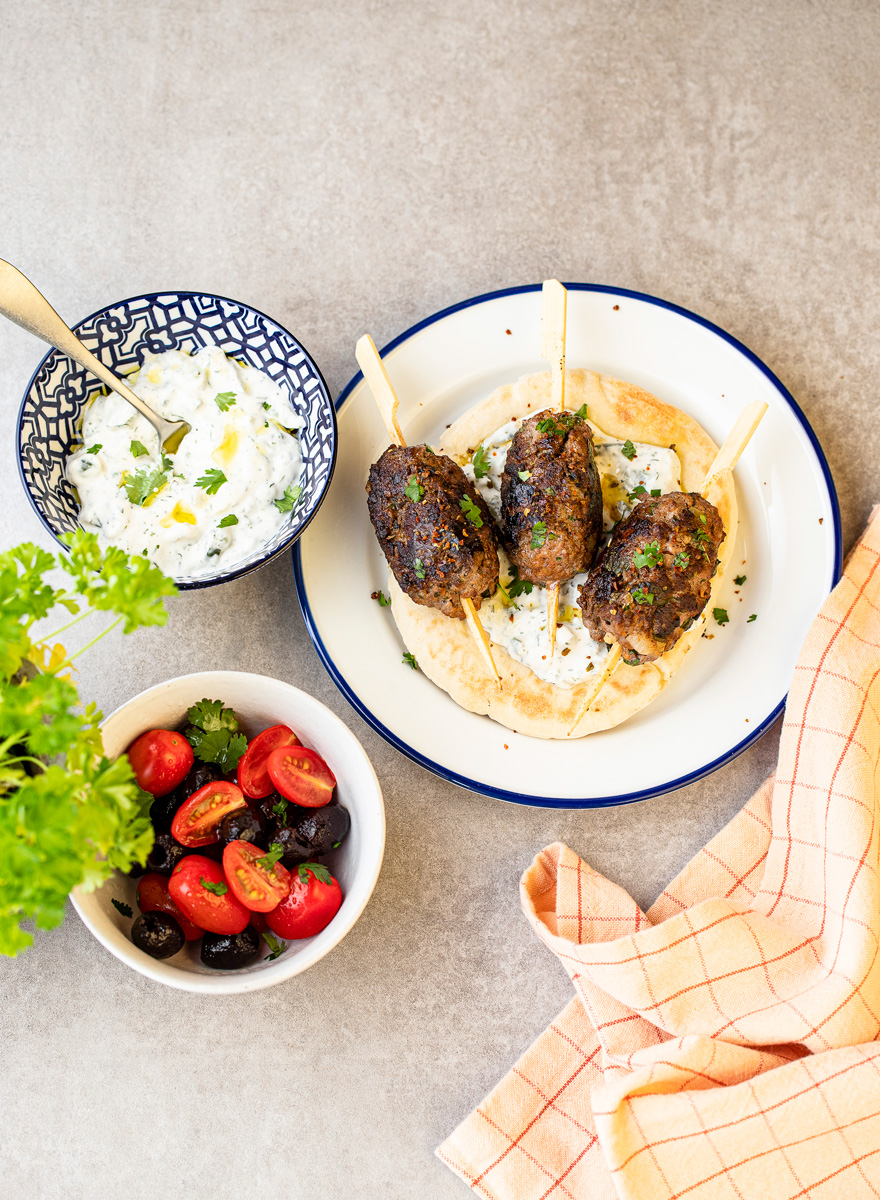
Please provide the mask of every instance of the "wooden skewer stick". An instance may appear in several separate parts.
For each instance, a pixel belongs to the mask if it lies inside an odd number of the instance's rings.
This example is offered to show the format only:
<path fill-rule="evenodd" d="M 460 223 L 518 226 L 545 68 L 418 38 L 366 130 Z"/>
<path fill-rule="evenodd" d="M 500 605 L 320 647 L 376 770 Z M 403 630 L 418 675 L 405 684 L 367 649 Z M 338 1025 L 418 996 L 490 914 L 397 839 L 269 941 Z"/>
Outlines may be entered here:
<path fill-rule="evenodd" d="M 768 407 L 764 401 L 756 401 L 743 409 L 712 463 L 705 477 L 700 493 L 705 498 L 713 483 L 725 472 L 732 471 L 756 430 Z M 617 665 L 621 655 L 620 643 L 616 643 L 607 660 L 604 668 L 588 698 L 583 704 L 574 723 L 569 730 L 568 736 L 572 735 Z"/>
<path fill-rule="evenodd" d="M 542 295 L 541 355 L 551 364 L 551 408 L 555 411 L 565 411 L 565 347 L 566 337 L 567 291 L 558 280 L 552 279 L 544 281 Z M 550 658 L 554 656 L 559 606 L 560 583 L 556 582 L 547 586 L 547 624 Z"/>
<path fill-rule="evenodd" d="M 355 348 L 356 358 L 379 411 L 391 442 L 404 448 L 407 444 L 397 420 L 398 399 L 372 337 L 366 333 L 358 341 Z M 502 682 L 493 658 L 489 639 L 485 632 L 472 598 L 460 597 L 470 632 L 481 655 L 500 689 Z"/>

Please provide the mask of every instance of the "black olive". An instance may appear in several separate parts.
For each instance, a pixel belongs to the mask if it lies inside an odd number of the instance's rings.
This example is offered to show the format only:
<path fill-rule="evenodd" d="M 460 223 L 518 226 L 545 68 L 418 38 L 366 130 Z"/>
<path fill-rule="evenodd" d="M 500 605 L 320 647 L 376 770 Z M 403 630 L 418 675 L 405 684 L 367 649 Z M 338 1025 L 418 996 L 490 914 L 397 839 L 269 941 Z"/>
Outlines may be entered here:
<path fill-rule="evenodd" d="M 221 864 L 224 844 L 217 842 L 208 845 L 195 848 L 186 851 L 187 854 L 196 854 L 205 856 Z"/>
<path fill-rule="evenodd" d="M 138 916 L 132 925 L 131 934 L 133 944 L 155 959 L 166 959 L 177 953 L 184 946 L 185 940 L 181 927 L 174 917 L 166 913 L 151 911 Z"/>
<path fill-rule="evenodd" d="M 347 809 L 340 805 L 329 805 L 320 808 L 307 810 L 306 814 L 299 819 L 294 827 L 297 843 L 307 849 L 310 857 L 320 857 L 328 854 L 345 839 L 350 829 L 350 817 Z"/>
<path fill-rule="evenodd" d="M 282 826 L 274 831 L 272 835 L 270 845 L 278 844 L 282 846 L 283 853 L 281 861 L 284 866 L 289 868 L 308 861 L 311 856 L 309 848 L 303 844 L 295 829 L 287 826 Z"/>
<path fill-rule="evenodd" d="M 131 865 L 128 871 L 125 872 L 126 876 L 130 878 L 139 878 L 145 874 L 147 870 L 147 867 L 136 862 Z"/>
<path fill-rule="evenodd" d="M 170 875 L 177 864 L 187 853 L 186 849 L 172 837 L 170 833 L 160 832 L 156 837 L 153 847 L 146 861 L 146 870 L 164 875 Z"/>
<path fill-rule="evenodd" d="M 242 808 L 229 813 L 221 821 L 219 829 L 220 840 L 224 845 L 235 840 L 242 840 L 256 845 L 265 850 L 268 845 L 266 837 L 266 821 L 264 816 L 259 810 L 252 808 Z"/>
<path fill-rule="evenodd" d="M 156 832 L 169 832 L 173 818 L 180 805 L 176 790 L 167 795 L 156 799 L 150 807 L 149 814 L 151 822 Z"/>
<path fill-rule="evenodd" d="M 235 935 L 207 933 L 202 937 L 201 961 L 206 965 L 216 969 L 231 970 L 247 966 L 258 956 L 260 949 L 260 936 L 252 926 L 248 926 L 242 931 Z"/>

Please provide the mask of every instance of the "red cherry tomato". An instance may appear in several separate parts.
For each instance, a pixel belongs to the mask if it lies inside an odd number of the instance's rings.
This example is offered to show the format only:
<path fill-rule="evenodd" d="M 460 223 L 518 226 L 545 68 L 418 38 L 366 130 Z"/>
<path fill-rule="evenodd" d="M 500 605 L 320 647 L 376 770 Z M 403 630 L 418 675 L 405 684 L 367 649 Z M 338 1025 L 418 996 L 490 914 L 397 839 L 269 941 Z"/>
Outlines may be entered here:
<path fill-rule="evenodd" d="M 178 922 L 187 941 L 192 941 L 201 937 L 205 931 L 185 917 L 171 898 L 168 889 L 168 878 L 155 873 L 147 873 L 139 879 L 137 890 L 137 904 L 142 913 L 157 911 L 173 916 Z"/>
<path fill-rule="evenodd" d="M 255 929 L 258 934 L 262 934 L 268 930 L 268 925 L 264 914 L 252 911 L 249 924 Z"/>
<path fill-rule="evenodd" d="M 146 732 L 136 739 L 128 749 L 127 754 L 139 786 L 156 797 L 164 796 L 174 790 L 183 780 L 193 766 L 194 758 L 192 747 L 181 733 L 160 729 Z"/>
<path fill-rule="evenodd" d="M 290 888 L 290 873 L 279 861 L 268 867 L 262 863 L 265 853 L 262 849 L 242 840 L 233 840 L 227 844 L 223 852 L 223 869 L 232 892 L 245 907 L 252 911 L 265 913 L 275 908 L 288 895 Z"/>
<path fill-rule="evenodd" d="M 277 789 L 286 799 L 304 807 L 321 807 L 329 803 L 336 785 L 336 779 L 324 760 L 315 751 L 303 746 L 283 746 L 272 751 L 267 762 L 269 776 Z"/>
<path fill-rule="evenodd" d="M 271 794 L 275 787 L 268 773 L 266 764 L 271 751 L 283 745 L 299 745 L 298 737 L 286 725 L 280 724 L 266 729 L 252 739 L 238 764 L 237 773 L 237 782 L 244 794 L 253 799 L 262 799 Z"/>
<path fill-rule="evenodd" d="M 180 808 L 175 815 L 171 827 L 172 837 L 188 848 L 207 846 L 219 840 L 219 824 L 228 813 L 247 806 L 241 790 L 234 784 L 221 779 L 210 783 L 197 790 Z"/>
<path fill-rule="evenodd" d="M 251 914 L 235 897 L 229 888 L 221 866 L 213 860 L 201 855 L 189 855 L 179 862 L 169 878 L 168 887 L 171 897 L 185 916 L 206 931 L 222 934 L 235 934 L 241 932 L 248 924 Z"/>
<path fill-rule="evenodd" d="M 287 939 L 300 939 L 314 936 L 328 925 L 339 909 L 342 902 L 342 894 L 339 884 L 324 867 L 312 863 L 299 866 L 291 877 L 291 887 L 288 896 L 274 909 L 266 914 L 266 921 L 272 931 L 280 937 Z M 315 871 L 329 879 L 326 883 L 318 878 Z"/>

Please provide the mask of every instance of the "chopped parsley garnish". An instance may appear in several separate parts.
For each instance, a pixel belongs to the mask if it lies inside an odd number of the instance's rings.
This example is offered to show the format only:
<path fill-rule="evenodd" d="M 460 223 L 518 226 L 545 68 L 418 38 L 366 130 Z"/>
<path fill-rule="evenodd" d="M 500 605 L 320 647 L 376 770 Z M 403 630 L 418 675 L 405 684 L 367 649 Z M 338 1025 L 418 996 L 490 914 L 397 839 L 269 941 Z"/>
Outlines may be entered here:
<path fill-rule="evenodd" d="M 713 617 L 719 625 L 723 625 L 729 622 L 729 618 L 727 610 L 722 608 L 713 608 Z"/>
<path fill-rule="evenodd" d="M 283 798 L 279 798 L 278 802 L 272 806 L 272 811 L 278 819 L 283 823 L 286 819 L 288 801 Z"/>
<path fill-rule="evenodd" d="M 747 577 L 745 575 L 741 575 L 734 578 L 734 582 L 736 586 L 741 587 L 746 581 Z"/>
<path fill-rule="evenodd" d="M 218 468 L 213 468 L 206 471 L 206 473 L 195 481 L 195 486 L 202 488 L 210 495 L 216 494 L 219 489 L 224 483 L 228 481 L 224 472 Z"/>
<path fill-rule="evenodd" d="M 518 471 L 518 476 L 521 481 L 526 481 L 531 478 L 531 472 L 527 470 Z"/>
<path fill-rule="evenodd" d="M 302 493 L 302 487 L 297 485 L 286 489 L 283 497 L 274 501 L 276 508 L 281 512 L 287 512 L 291 511 L 300 498 Z"/>
<path fill-rule="evenodd" d="M 220 410 L 224 412 L 236 403 L 236 393 L 229 391 L 216 394 L 214 400 Z"/>
<path fill-rule="evenodd" d="M 283 846 L 278 842 L 273 842 L 270 846 L 269 850 L 266 854 L 255 860 L 255 864 L 264 868 L 270 872 L 277 862 L 283 857 L 284 851 Z"/>
<path fill-rule="evenodd" d="M 332 877 L 329 871 L 326 867 L 318 863 L 310 862 L 297 866 L 297 872 L 299 877 L 302 882 L 308 884 L 308 873 L 311 872 L 315 879 L 325 884 L 330 884 L 332 881 Z"/>
<path fill-rule="evenodd" d="M 171 458 L 163 453 L 161 455 L 162 469 L 166 471 L 171 469 L 173 465 Z"/>
<path fill-rule="evenodd" d="M 507 590 L 510 597 L 515 598 L 523 594 L 531 594 L 533 587 L 532 582 L 520 578 L 517 566 L 511 566 L 511 581 Z"/>
<path fill-rule="evenodd" d="M 149 454 L 147 448 L 138 440 L 132 440 L 130 444 L 130 451 L 134 458 Z"/>
<path fill-rule="evenodd" d="M 651 605 L 654 601 L 654 594 L 640 587 L 638 587 L 632 591 L 632 596 L 635 601 L 640 604 Z"/>
<path fill-rule="evenodd" d="M 659 565 L 663 562 L 663 554 L 659 546 L 659 542 L 655 540 L 646 544 L 643 548 L 641 552 L 634 553 L 632 560 L 634 566 L 640 569 L 653 567 Z"/>
<path fill-rule="evenodd" d="M 265 961 L 272 961 L 278 958 L 288 947 L 288 943 L 283 942 L 276 938 L 275 935 L 267 931 L 263 931 L 262 936 L 271 952 L 267 957 Z"/>
<path fill-rule="evenodd" d="M 409 652 L 404 652 L 402 658 L 402 662 L 416 672 L 419 668 L 417 662 L 413 654 Z"/>
<path fill-rule="evenodd" d="M 96 455 L 102 448 L 102 443 L 97 443 L 84 451 L 88 454 L 92 455 Z"/>
<path fill-rule="evenodd" d="M 460 499 L 460 507 L 468 521 L 476 528 L 482 528 L 484 523 L 478 506 L 467 494 Z"/>
<path fill-rule="evenodd" d="M 547 525 L 542 521 L 538 521 L 533 524 L 530 545 L 532 550 L 541 548 L 545 544 L 547 537 Z"/>
<path fill-rule="evenodd" d="M 682 570 L 688 566 L 690 560 L 690 556 L 686 551 L 682 551 L 673 557 L 673 565 Z"/>
<path fill-rule="evenodd" d="M 424 488 L 419 485 L 415 473 L 409 477 L 406 488 L 404 490 L 408 499 L 415 503 L 419 503 L 424 495 Z"/>
<path fill-rule="evenodd" d="M 268 402 L 264 401 L 263 403 L 262 401 L 262 408 L 268 412 L 271 408 L 271 404 Z"/>
<path fill-rule="evenodd" d="M 158 470 L 142 470 L 130 475 L 124 475 L 124 486 L 129 499 L 134 504 L 142 506 L 156 495 L 167 482 L 167 475 Z"/>
<path fill-rule="evenodd" d="M 586 419 L 588 405 L 584 404 L 577 412 L 561 412 L 556 417 L 548 416 L 537 423 L 536 429 L 539 433 L 560 436 L 571 430 L 577 424 Z"/>
<path fill-rule="evenodd" d="M 246 739 L 238 731 L 238 721 L 233 710 L 224 707 L 221 701 L 205 699 L 189 708 L 187 713 L 190 724 L 184 734 L 192 746 L 195 757 L 201 761 L 217 763 L 225 774 L 234 771 L 247 747 Z"/>
<path fill-rule="evenodd" d="M 757 614 L 751 614 L 747 619 L 747 623 L 750 623 L 756 620 L 757 616 Z"/>
<path fill-rule="evenodd" d="M 622 448 L 621 451 L 624 457 L 631 461 L 638 455 L 635 447 L 631 440 L 627 439 Z"/>
<path fill-rule="evenodd" d="M 635 505 L 641 497 L 649 495 L 653 498 L 658 498 L 662 494 L 660 488 L 651 489 L 650 492 L 640 483 L 629 493 L 627 498 L 630 505 Z"/>
<path fill-rule="evenodd" d="M 133 914 L 133 910 L 129 905 L 114 898 L 112 898 L 111 903 L 124 918 L 131 918 Z"/>
<path fill-rule="evenodd" d="M 420 580 L 424 580 L 426 576 L 424 565 L 420 558 L 416 558 L 413 565 L 416 578 Z"/>
<path fill-rule="evenodd" d="M 391 599 L 385 596 L 383 592 L 380 589 L 375 595 L 375 597 L 381 607 L 387 607 L 391 605 Z"/>
<path fill-rule="evenodd" d="M 234 526 L 238 524 L 238 517 L 234 514 L 228 514 L 222 518 L 218 524 L 218 528 L 222 528 Z"/>
<path fill-rule="evenodd" d="M 217 896 L 222 896 L 228 893 L 228 885 L 223 882 L 213 882 L 205 879 L 201 874 L 199 878 L 202 887 L 209 892 Z"/>
<path fill-rule="evenodd" d="M 490 470 L 490 466 L 486 452 L 483 446 L 479 446 L 473 457 L 472 464 L 475 478 L 480 479 L 486 476 Z"/>

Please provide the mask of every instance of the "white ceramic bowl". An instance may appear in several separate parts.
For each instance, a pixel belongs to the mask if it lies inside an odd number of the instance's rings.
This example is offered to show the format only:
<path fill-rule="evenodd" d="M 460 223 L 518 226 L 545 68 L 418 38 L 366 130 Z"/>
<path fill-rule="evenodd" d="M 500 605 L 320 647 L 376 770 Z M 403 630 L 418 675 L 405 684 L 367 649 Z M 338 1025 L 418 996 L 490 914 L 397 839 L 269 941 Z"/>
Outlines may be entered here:
<path fill-rule="evenodd" d="M 130 940 L 131 919 L 123 917 L 112 904 L 113 898 L 130 906 L 136 915 L 136 880 L 117 874 L 92 894 L 76 889 L 70 897 L 79 915 L 101 944 L 124 963 L 151 979 L 184 990 L 218 994 L 248 992 L 278 984 L 306 970 L 341 942 L 363 912 L 377 880 L 384 852 L 385 820 L 381 788 L 366 753 L 348 727 L 323 704 L 290 684 L 257 674 L 219 671 L 183 675 L 148 689 L 117 709 L 102 726 L 104 748 L 109 757 L 120 756 L 139 734 L 153 728 L 176 728 L 184 722 L 187 708 L 205 697 L 219 699 L 234 709 L 248 738 L 276 723 L 289 724 L 304 744 L 313 748 L 326 759 L 337 778 L 337 797 L 351 815 L 351 831 L 337 851 L 324 860 L 342 887 L 343 903 L 331 923 L 315 937 L 289 942 L 284 954 L 271 963 L 265 957 L 249 967 L 227 973 L 206 967 L 199 960 L 199 943 L 189 943 L 173 958 L 158 962 L 137 948 Z"/>

